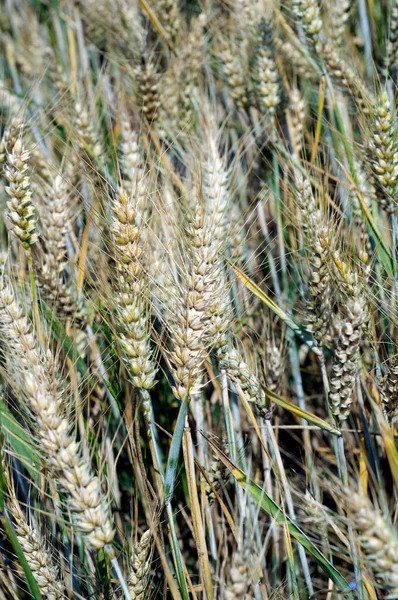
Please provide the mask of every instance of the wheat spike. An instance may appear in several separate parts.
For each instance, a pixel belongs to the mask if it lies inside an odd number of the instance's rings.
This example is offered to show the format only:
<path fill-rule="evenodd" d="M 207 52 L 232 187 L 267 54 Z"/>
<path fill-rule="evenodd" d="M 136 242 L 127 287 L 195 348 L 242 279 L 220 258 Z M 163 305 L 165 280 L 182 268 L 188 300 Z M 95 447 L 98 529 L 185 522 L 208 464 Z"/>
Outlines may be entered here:
<path fill-rule="evenodd" d="M 41 352 L 38 340 L 29 322 L 18 305 L 12 290 L 5 282 L 1 282 L 0 291 L 0 333 L 17 366 L 17 371 L 20 375 L 20 384 L 36 420 L 36 432 L 47 468 L 52 472 L 61 490 L 66 493 L 68 505 L 76 529 L 93 548 L 99 549 L 112 542 L 114 533 L 107 500 L 103 496 L 98 477 L 92 474 L 87 459 L 82 453 L 80 445 L 70 432 L 71 428 L 65 413 L 65 394 L 54 371 L 53 357 Z"/>
<path fill-rule="evenodd" d="M 342 299 L 341 315 L 336 327 L 335 340 L 334 358 L 330 380 L 330 391 L 329 398 L 332 412 L 339 421 L 347 420 L 351 410 L 353 392 L 358 369 L 358 357 L 359 347 L 367 313 L 366 308 L 366 300 L 364 296 L 364 285 L 359 278 L 359 274 L 346 265 L 342 263 L 339 255 L 335 251 L 334 258 L 340 272 L 344 278 L 343 287 L 345 294 Z"/>
<path fill-rule="evenodd" d="M 38 235 L 36 228 L 37 220 L 36 215 L 36 211 L 31 199 L 32 194 L 29 175 L 28 176 L 29 162 L 29 152 L 25 150 L 22 139 L 18 138 L 7 158 L 4 171 L 4 175 L 8 183 L 6 187 L 6 192 L 9 198 L 7 202 L 7 214 L 10 224 L 10 228 L 14 235 L 19 238 L 24 247 L 28 248 L 38 241 Z"/>
<path fill-rule="evenodd" d="M 129 591 L 132 600 L 142 600 L 146 597 L 148 582 L 148 577 L 151 569 L 152 547 L 152 535 L 150 530 L 146 530 L 142 535 L 139 542 L 134 544 L 131 556 L 131 562 L 128 585 L 129 587 Z"/>
<path fill-rule="evenodd" d="M 378 511 L 374 509 L 366 498 L 350 489 L 345 491 L 345 498 L 349 513 L 349 517 L 358 533 L 358 537 L 363 557 L 367 565 L 373 572 L 378 585 L 381 589 L 388 593 L 388 598 L 398 595 L 398 539 L 394 530 Z"/>
<path fill-rule="evenodd" d="M 317 42 L 319 34 L 323 25 L 317 0 L 292 0 L 292 10 L 295 17 L 302 27 L 305 33 L 315 42 Z"/>
<path fill-rule="evenodd" d="M 117 276 L 117 289 L 115 297 L 119 330 L 119 338 L 126 367 L 134 385 L 140 389 L 149 390 L 154 386 L 157 369 L 150 343 L 150 335 L 151 325 L 146 298 L 147 280 L 143 264 L 143 255 L 145 247 L 144 236 L 145 226 L 139 216 L 138 202 L 142 205 L 142 197 L 131 195 L 121 188 L 116 196 L 113 205 L 114 217 L 112 223 L 112 230 L 116 253 L 118 275 Z M 139 180 L 136 187 L 144 186 L 143 182 Z"/>
<path fill-rule="evenodd" d="M 37 525 L 33 521 L 29 523 L 25 514 L 20 505 L 16 496 L 14 488 L 10 478 L 9 470 L 4 468 L 4 473 L 8 486 L 9 496 L 7 500 L 7 507 L 12 519 L 16 534 L 30 568 L 34 576 L 40 591 L 43 597 L 49 600 L 61 600 L 67 596 L 65 587 L 60 577 L 59 570 L 55 564 L 51 552 L 48 548 L 45 540 Z"/>
<path fill-rule="evenodd" d="M 390 104 L 387 92 L 385 90 L 381 95 L 378 103 L 375 109 L 373 134 L 370 136 L 368 155 L 372 167 L 373 181 L 376 191 L 376 199 L 385 210 L 390 213 L 395 213 L 398 209 L 398 204 L 395 197 L 397 188 L 398 176 L 398 145 L 396 123 L 396 116 Z"/>

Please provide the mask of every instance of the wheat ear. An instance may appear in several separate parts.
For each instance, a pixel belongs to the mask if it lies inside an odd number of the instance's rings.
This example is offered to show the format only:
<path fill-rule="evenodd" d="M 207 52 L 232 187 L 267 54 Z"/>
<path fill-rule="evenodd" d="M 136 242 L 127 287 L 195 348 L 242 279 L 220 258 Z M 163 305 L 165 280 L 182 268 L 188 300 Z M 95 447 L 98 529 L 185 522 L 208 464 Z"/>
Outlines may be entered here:
<path fill-rule="evenodd" d="M 367 498 L 350 490 L 345 490 L 345 495 L 346 504 L 349 509 L 349 517 L 358 533 L 358 537 L 363 557 L 367 565 L 372 571 L 379 587 L 388 592 L 388 598 L 396 597 L 398 593 L 398 539 L 395 531 L 379 512 L 370 503 Z"/>
<path fill-rule="evenodd" d="M 398 179 L 398 146 L 396 122 L 396 116 L 392 107 L 386 90 L 381 95 L 378 103 L 375 109 L 373 134 L 370 138 L 368 155 L 372 169 L 373 181 L 376 191 L 376 199 L 385 210 L 390 213 L 395 213 L 398 209 L 398 204 L 396 200 L 396 194 Z"/>
<path fill-rule="evenodd" d="M 33 521 L 29 523 L 25 514 L 20 505 L 16 496 L 14 487 L 11 481 L 9 471 L 5 466 L 4 473 L 7 483 L 9 495 L 7 499 L 7 507 L 12 519 L 17 537 L 36 582 L 43 597 L 49 600 L 60 600 L 67 597 L 66 589 L 60 577 L 59 570 L 55 564 L 51 552 L 48 548 L 47 543 L 38 527 Z"/>
<path fill-rule="evenodd" d="M 150 343 L 150 336 L 151 326 L 146 297 L 147 284 L 145 271 L 143 267 L 143 256 L 145 245 L 142 238 L 145 230 L 138 206 L 139 195 L 128 195 L 126 191 L 119 190 L 113 204 L 114 217 L 112 223 L 112 230 L 116 253 L 118 274 L 115 298 L 117 307 L 117 317 L 120 342 L 126 367 L 134 385 L 139 389 L 150 390 L 154 385 L 157 369 Z M 136 185 L 143 186 L 140 180 Z"/>
<path fill-rule="evenodd" d="M 113 525 L 109 512 L 108 501 L 104 498 L 98 477 L 92 474 L 87 459 L 83 454 L 79 442 L 72 436 L 69 422 L 65 415 L 65 393 L 54 371 L 54 361 L 50 355 L 41 352 L 38 340 L 29 321 L 23 313 L 16 300 L 12 289 L 3 280 L 0 284 L 0 334 L 15 362 L 22 390 L 36 419 L 36 431 L 47 468 L 54 476 L 59 487 L 67 496 L 68 507 L 72 515 L 74 524 L 79 534 L 84 536 L 85 540 L 92 547 L 98 549 L 112 542 L 114 535 Z"/>
<path fill-rule="evenodd" d="M 131 555 L 131 564 L 128 583 L 129 591 L 132 600 L 142 600 L 146 597 L 148 582 L 148 577 L 151 569 L 152 547 L 152 535 L 150 530 L 146 530 L 142 535 L 139 542 L 135 543 Z"/>
<path fill-rule="evenodd" d="M 334 357 L 330 382 L 330 390 L 329 399 L 333 415 L 341 422 L 347 419 L 351 410 L 353 391 L 358 370 L 358 354 L 363 329 L 367 313 L 366 306 L 366 300 L 364 296 L 364 282 L 360 281 L 359 274 L 341 261 L 339 254 L 334 252 L 333 259 L 338 268 L 339 272 L 343 277 L 343 283 L 342 287 L 345 292 L 342 296 L 341 315 L 336 327 Z"/>
<path fill-rule="evenodd" d="M 18 237 L 25 248 L 28 248 L 38 240 L 38 234 L 36 230 L 36 225 L 37 221 L 35 208 L 31 200 L 32 195 L 29 175 L 28 176 L 29 162 L 29 152 L 25 150 L 21 137 L 20 136 L 14 144 L 11 153 L 7 154 L 7 158 L 4 171 L 4 175 L 8 183 L 6 187 L 6 192 L 9 198 L 7 202 L 7 216 L 9 220 L 11 231 Z"/>
<path fill-rule="evenodd" d="M 323 25 L 317 0 L 292 0 L 292 10 L 296 19 L 301 25 L 305 33 L 315 42 L 317 42 L 319 34 Z"/>

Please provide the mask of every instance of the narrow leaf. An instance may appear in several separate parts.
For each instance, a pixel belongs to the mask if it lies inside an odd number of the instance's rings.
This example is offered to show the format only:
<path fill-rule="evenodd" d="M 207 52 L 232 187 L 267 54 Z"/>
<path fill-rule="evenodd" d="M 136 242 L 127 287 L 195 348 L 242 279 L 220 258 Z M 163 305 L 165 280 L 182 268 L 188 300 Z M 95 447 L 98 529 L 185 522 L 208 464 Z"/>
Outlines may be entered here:
<path fill-rule="evenodd" d="M 324 430 L 337 436 L 341 434 L 338 429 L 321 418 L 297 406 L 266 388 L 263 388 L 265 395 L 271 399 L 274 403 L 295 415 L 299 417 L 304 419 L 310 423 L 319 427 Z"/>
<path fill-rule="evenodd" d="M 226 257 L 225 259 L 238 277 L 247 288 L 253 293 L 288 326 L 296 335 L 312 349 L 315 354 L 321 357 L 322 353 L 321 351 L 317 346 L 316 341 L 311 338 L 310 335 L 300 328 L 284 310 L 280 307 L 262 290 L 240 269 L 229 260 Z"/>
<path fill-rule="evenodd" d="M 229 459 L 210 439 L 205 436 L 207 441 L 233 475 L 238 482 L 249 494 L 256 503 L 280 525 L 284 527 L 286 522 L 290 535 L 299 542 L 316 561 L 325 572 L 334 582 L 340 591 L 352 599 L 352 592 L 347 582 L 340 573 L 311 541 L 301 529 L 283 511 L 267 494 L 265 491 L 247 477 L 244 472 L 233 464 Z"/>
<path fill-rule="evenodd" d="M 164 484 L 164 500 L 166 505 L 170 503 L 173 495 L 176 476 L 178 465 L 178 461 L 181 448 L 183 434 L 189 401 L 189 394 L 181 404 L 175 428 L 172 439 L 167 462 Z"/>
<path fill-rule="evenodd" d="M 3 399 L 0 396 L 0 428 L 6 439 L 12 448 L 16 456 L 21 462 L 37 485 L 40 487 L 40 462 L 39 457 L 32 440 L 26 430 L 19 424 L 6 405 Z"/>

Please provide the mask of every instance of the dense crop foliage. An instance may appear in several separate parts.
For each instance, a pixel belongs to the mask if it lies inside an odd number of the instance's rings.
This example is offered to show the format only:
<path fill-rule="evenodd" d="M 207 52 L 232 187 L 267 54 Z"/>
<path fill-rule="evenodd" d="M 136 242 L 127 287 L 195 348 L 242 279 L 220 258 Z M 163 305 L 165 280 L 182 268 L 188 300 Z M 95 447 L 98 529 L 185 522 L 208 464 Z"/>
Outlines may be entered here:
<path fill-rule="evenodd" d="M 389 0 L 119 0 L 0 0 L 0 600 L 49 599 L 213 600 L 324 599 L 398 599 L 398 532 L 395 525 L 398 488 L 397 416 L 398 412 L 398 133 L 397 109 L 398 59 L 398 0 Z"/>

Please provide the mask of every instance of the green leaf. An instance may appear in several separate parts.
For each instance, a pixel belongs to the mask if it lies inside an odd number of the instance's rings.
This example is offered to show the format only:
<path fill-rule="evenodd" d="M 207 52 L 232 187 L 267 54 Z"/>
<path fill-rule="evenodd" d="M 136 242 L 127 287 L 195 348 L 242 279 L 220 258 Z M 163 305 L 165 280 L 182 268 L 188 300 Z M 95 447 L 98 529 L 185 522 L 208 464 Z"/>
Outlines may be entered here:
<path fill-rule="evenodd" d="M 328 432 L 338 436 L 342 433 L 335 427 L 331 425 L 324 420 L 317 416 L 304 410 L 266 388 L 263 387 L 263 390 L 266 396 L 276 404 L 281 407 L 295 415 L 306 420 L 306 421 L 315 425 Z"/>
<path fill-rule="evenodd" d="M 189 393 L 188 395 L 181 404 L 175 428 L 172 439 L 168 457 L 164 482 L 164 500 L 166 505 L 170 503 L 173 495 L 176 476 L 178 465 L 178 461 L 181 448 L 183 434 L 189 401 Z"/>
<path fill-rule="evenodd" d="M 280 307 L 262 290 L 239 268 L 226 258 L 225 259 L 238 277 L 247 288 L 253 293 L 271 310 L 304 342 L 312 349 L 315 354 L 322 357 L 322 351 L 317 347 L 317 343 L 305 331 L 301 329 L 285 311 Z"/>
<path fill-rule="evenodd" d="M 26 430 L 19 424 L 6 405 L 3 399 L 0 396 L 0 428 L 5 437 L 12 448 L 16 456 L 21 462 L 31 476 L 34 482 L 40 487 L 40 482 L 41 478 L 40 471 L 40 463 L 39 456 L 34 446 L 32 439 Z"/>
<path fill-rule="evenodd" d="M 238 482 L 249 494 L 256 503 L 282 527 L 287 526 L 290 535 L 297 540 L 316 561 L 325 572 L 333 581 L 337 587 L 339 592 L 353 599 L 352 591 L 347 582 L 340 573 L 311 541 L 306 535 L 274 501 L 269 497 L 265 491 L 247 477 L 243 471 L 234 465 L 224 453 L 208 438 L 204 436 L 219 457 Z"/>

